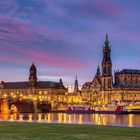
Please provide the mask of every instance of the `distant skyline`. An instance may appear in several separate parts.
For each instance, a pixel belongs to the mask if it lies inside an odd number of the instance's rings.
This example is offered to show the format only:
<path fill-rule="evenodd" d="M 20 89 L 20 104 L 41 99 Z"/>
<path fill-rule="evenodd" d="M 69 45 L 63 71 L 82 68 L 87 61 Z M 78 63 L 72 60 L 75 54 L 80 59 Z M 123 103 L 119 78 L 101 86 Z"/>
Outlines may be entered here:
<path fill-rule="evenodd" d="M 112 56 L 113 70 L 120 70 L 125 68 L 134 69 L 140 69 L 140 12 L 139 8 L 140 2 L 139 0 L 134 1 L 130 0 L 59 0 L 0 0 L 0 80 L 9 81 L 27 81 L 28 79 L 30 65 L 34 62 L 38 71 L 38 80 L 43 81 L 58 81 L 61 77 L 65 85 L 69 85 L 74 84 L 76 73 L 80 85 L 87 81 L 91 81 L 94 77 L 98 64 L 101 69 L 102 56 L 102 51 L 106 33 L 108 34 L 112 50 Z"/>

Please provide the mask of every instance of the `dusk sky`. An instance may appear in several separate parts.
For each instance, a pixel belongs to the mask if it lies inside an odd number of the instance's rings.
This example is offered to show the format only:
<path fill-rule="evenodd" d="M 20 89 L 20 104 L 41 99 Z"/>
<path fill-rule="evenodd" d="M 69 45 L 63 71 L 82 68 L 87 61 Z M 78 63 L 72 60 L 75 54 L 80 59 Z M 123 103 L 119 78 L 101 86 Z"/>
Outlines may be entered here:
<path fill-rule="evenodd" d="M 38 71 L 38 80 L 47 81 L 58 81 L 61 77 L 65 85 L 73 84 L 75 79 L 76 74 L 77 74 L 80 85 L 87 81 L 91 81 L 94 77 L 98 65 L 101 65 L 102 57 L 102 50 L 106 33 L 108 33 L 112 51 L 113 70 L 120 70 L 125 68 L 140 69 L 140 0 L 0 0 L 0 80 L 9 81 L 23 81 L 28 80 L 29 66 L 34 62 Z"/>

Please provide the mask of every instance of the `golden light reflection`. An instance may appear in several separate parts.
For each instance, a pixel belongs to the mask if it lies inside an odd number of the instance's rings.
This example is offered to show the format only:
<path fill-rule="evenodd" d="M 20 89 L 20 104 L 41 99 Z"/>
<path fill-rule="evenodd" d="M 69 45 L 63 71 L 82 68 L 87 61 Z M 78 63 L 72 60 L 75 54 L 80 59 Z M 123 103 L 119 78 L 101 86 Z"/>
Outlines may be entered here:
<path fill-rule="evenodd" d="M 62 123 L 63 121 L 62 113 L 59 113 L 58 116 L 58 123 Z"/>
<path fill-rule="evenodd" d="M 63 114 L 64 116 L 64 123 L 67 123 L 67 114 Z"/>
<path fill-rule="evenodd" d="M 129 127 L 133 127 L 133 114 L 129 114 L 129 121 L 128 125 Z"/>
<path fill-rule="evenodd" d="M 101 125 L 101 119 L 99 114 L 95 114 L 95 124 L 100 125 Z"/>
<path fill-rule="evenodd" d="M 19 121 L 23 121 L 23 115 L 19 115 Z"/>
<path fill-rule="evenodd" d="M 108 124 L 106 123 L 106 119 L 103 115 L 102 118 L 103 122 L 102 120 L 103 124 L 104 125 Z"/>
<path fill-rule="evenodd" d="M 47 115 L 44 115 L 44 120 L 47 121 Z"/>
<path fill-rule="evenodd" d="M 74 119 L 73 120 L 75 124 L 76 122 L 76 115 L 74 113 Z"/>
<path fill-rule="evenodd" d="M 69 123 L 73 122 L 71 120 L 71 115 L 68 115 L 68 123 Z"/>
<path fill-rule="evenodd" d="M 51 122 L 51 114 L 48 114 L 47 117 L 47 121 L 50 122 Z"/>
<path fill-rule="evenodd" d="M 82 120 L 82 116 L 84 115 L 80 114 L 79 117 L 79 122 L 77 123 L 82 124 L 83 123 Z"/>
<path fill-rule="evenodd" d="M 31 122 L 33 121 L 33 117 L 32 114 L 29 114 L 29 118 L 28 121 Z"/>
<path fill-rule="evenodd" d="M 50 115 L 50 120 L 54 120 L 54 116 L 55 116 L 52 112 Z"/>
<path fill-rule="evenodd" d="M 89 115 L 81 114 L 69 114 L 61 113 L 55 114 L 51 113 L 45 114 L 15 114 L 17 113 L 12 114 L 4 113 L 0 113 L 0 120 L 3 121 L 18 121 L 25 122 L 23 121 L 33 122 L 34 120 L 38 122 L 38 123 L 47 122 L 45 123 L 50 123 L 57 120 L 58 123 L 70 123 L 68 124 L 75 123 L 82 124 L 87 123 L 99 125 L 118 125 L 122 126 L 123 125 L 131 127 L 138 126 L 140 126 L 140 122 L 139 119 L 140 115 L 131 114 L 127 115 L 117 115 L 99 114 L 93 114 Z M 26 115 L 25 117 L 23 116 Z"/>
<path fill-rule="evenodd" d="M 17 115 L 15 114 L 11 114 L 10 117 L 11 118 L 8 120 L 13 121 L 17 120 Z"/>
<path fill-rule="evenodd" d="M 38 114 L 38 122 L 42 122 L 42 114 Z"/>
<path fill-rule="evenodd" d="M 0 119 L 4 121 L 5 121 L 9 120 L 9 114 L 7 113 L 1 113 L 0 115 Z"/>
<path fill-rule="evenodd" d="M 91 118 L 92 116 L 91 122 L 94 123 L 95 123 L 95 115 L 93 113 L 92 115 Z"/>

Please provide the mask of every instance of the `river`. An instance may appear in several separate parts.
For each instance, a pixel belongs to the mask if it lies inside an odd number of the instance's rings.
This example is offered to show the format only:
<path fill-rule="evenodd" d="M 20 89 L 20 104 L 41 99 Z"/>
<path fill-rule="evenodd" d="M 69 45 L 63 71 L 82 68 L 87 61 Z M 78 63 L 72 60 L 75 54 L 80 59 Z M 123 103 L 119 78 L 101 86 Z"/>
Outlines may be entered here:
<path fill-rule="evenodd" d="M 28 122 L 45 123 L 57 123 L 74 124 L 85 124 L 98 125 L 115 126 L 119 126 L 136 127 L 140 127 L 140 114 L 129 114 L 123 115 L 105 114 L 75 114 L 57 113 L 48 113 L 46 114 L 0 114 L 0 121 L 7 121 L 24 122 Z"/>

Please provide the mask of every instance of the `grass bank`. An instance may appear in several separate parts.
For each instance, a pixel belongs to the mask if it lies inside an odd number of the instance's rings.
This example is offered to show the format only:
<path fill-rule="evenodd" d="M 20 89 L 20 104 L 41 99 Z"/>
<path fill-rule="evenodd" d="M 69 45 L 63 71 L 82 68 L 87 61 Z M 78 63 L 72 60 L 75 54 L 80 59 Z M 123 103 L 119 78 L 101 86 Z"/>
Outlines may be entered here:
<path fill-rule="evenodd" d="M 140 140 L 140 128 L 136 128 L 116 127 L 102 126 L 86 125 L 76 125 L 56 124 L 45 124 L 29 123 L 25 123 L 5 122 L 0 122 L 0 140 Z"/>

